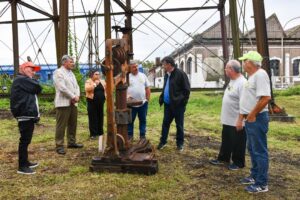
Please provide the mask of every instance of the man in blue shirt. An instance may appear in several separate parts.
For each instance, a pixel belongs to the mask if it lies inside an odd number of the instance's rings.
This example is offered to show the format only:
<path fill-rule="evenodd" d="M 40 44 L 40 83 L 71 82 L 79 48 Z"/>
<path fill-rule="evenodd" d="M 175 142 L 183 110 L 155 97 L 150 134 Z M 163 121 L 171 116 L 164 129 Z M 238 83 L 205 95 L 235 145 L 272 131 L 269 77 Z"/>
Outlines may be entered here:
<path fill-rule="evenodd" d="M 166 74 L 164 78 L 164 85 L 162 93 L 160 96 L 159 101 L 160 105 L 164 104 L 164 115 L 162 127 L 162 131 L 159 146 L 158 144 L 157 149 L 161 150 L 166 146 L 170 125 L 175 117 L 176 129 L 177 129 L 176 136 L 176 143 L 178 151 L 183 151 L 184 143 L 184 114 L 187 102 L 189 98 L 190 92 L 190 84 L 186 73 L 176 67 L 174 61 L 172 57 L 167 56 L 162 60 L 162 64 L 165 70 Z"/>

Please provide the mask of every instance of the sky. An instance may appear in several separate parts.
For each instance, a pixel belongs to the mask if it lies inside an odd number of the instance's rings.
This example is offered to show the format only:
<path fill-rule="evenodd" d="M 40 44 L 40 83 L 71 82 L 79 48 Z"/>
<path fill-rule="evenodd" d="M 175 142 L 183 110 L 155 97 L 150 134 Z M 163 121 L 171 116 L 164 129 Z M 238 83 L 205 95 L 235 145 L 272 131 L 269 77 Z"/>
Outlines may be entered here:
<path fill-rule="evenodd" d="M 168 55 L 183 44 L 192 40 L 187 34 L 192 35 L 202 32 L 221 19 L 218 10 L 206 10 L 149 14 L 137 14 L 133 16 L 133 27 L 137 29 L 133 32 L 133 40 L 134 58 L 140 60 L 147 60 L 154 61 L 156 57 L 163 57 Z M 19 24 L 19 41 L 20 63 L 24 62 L 29 55 L 36 64 L 52 64 L 56 62 L 56 58 L 53 23 L 50 21 Z M 299 0 L 265 0 L 265 12 L 267 18 L 275 12 L 284 29 L 287 29 L 300 24 L 300 16 L 299 12 L 300 4 Z M 188 7 L 213 6 L 217 5 L 218 0 L 181 0 L 132 0 L 132 5 L 135 10 L 145 10 L 161 8 L 173 8 Z M 12 39 L 11 24 L 0 24 L 0 65 L 13 64 Z M 85 19 L 70 20 L 70 29 L 74 34 L 74 24 L 76 34 L 72 36 L 77 38 L 78 52 L 81 52 L 79 62 L 86 63 L 88 59 L 88 49 L 87 45 L 82 45 L 87 31 L 87 20 Z M 99 13 L 103 13 L 103 0 L 83 0 L 84 8 L 80 0 L 69 0 L 70 3 L 69 8 L 70 15 L 81 15 L 90 11 L 93 12 L 97 9 Z M 245 22 L 246 24 L 245 30 L 250 30 L 254 28 L 253 11 L 252 0 L 246 0 Z M 24 2 L 52 14 L 52 1 L 48 0 L 25 0 Z M 42 15 L 19 5 L 18 12 L 18 19 L 22 19 L 45 18 Z M 99 44 L 103 43 L 99 47 L 100 59 L 104 58 L 104 28 L 103 17 L 99 17 Z M 0 2 L 0 21 L 4 21 L 11 20 L 11 13 L 9 8 L 5 13 L 1 12 L 7 7 L 8 2 Z M 118 24 L 121 21 L 119 25 L 123 26 L 124 21 L 123 16 L 114 16 L 112 19 L 112 25 Z M 112 12 L 122 12 L 121 8 L 112 1 Z M 227 0 L 225 11 L 227 15 L 229 12 L 229 0 Z M 237 0 L 238 7 L 245 1 L 243 0 Z M 242 30 L 242 18 L 240 18 L 240 27 Z M 150 20 L 142 24 L 146 17 Z M 241 10 L 238 9 L 238 16 L 241 16 Z M 114 31 L 111 36 L 115 37 Z M 39 48 L 41 53 L 37 53 Z M 182 25 L 181 29 L 177 28 Z M 167 42 L 163 41 L 168 38 Z M 172 37 L 167 36 L 172 34 Z"/>

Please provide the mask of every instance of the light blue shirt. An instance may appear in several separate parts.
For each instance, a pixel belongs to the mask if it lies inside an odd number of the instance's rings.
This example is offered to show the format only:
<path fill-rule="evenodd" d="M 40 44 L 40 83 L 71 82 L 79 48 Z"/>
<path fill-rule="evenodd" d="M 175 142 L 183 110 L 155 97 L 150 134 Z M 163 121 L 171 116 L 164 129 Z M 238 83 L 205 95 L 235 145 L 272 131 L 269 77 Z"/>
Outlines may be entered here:
<path fill-rule="evenodd" d="M 169 91 L 169 80 L 170 76 L 168 73 L 168 76 L 164 91 L 164 103 L 169 104 L 170 104 Z"/>

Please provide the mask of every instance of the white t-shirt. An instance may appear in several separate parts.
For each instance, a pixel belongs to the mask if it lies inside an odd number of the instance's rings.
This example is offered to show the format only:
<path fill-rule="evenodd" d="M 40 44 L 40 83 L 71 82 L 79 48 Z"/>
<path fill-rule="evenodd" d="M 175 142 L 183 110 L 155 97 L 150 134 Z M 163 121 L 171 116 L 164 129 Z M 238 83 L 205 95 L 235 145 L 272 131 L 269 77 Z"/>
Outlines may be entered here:
<path fill-rule="evenodd" d="M 242 75 L 235 80 L 230 80 L 230 81 L 224 93 L 223 99 L 222 102 L 221 121 L 222 124 L 231 126 L 235 126 L 239 115 L 239 103 L 243 88 L 244 83 L 248 82 L 247 81 L 243 75 Z"/>
<path fill-rule="evenodd" d="M 269 77 L 265 70 L 264 70 L 260 68 L 255 73 L 250 76 L 248 80 L 244 86 L 240 102 L 240 114 L 249 114 L 254 108 L 259 100 L 262 96 L 271 96 L 270 83 Z M 268 105 L 266 105 L 266 107 L 259 113 L 266 111 L 268 111 Z"/>
<path fill-rule="evenodd" d="M 135 75 L 134 75 L 130 73 L 129 76 L 129 80 L 130 84 L 127 91 L 127 95 L 128 97 L 132 97 L 134 100 L 141 101 L 144 103 L 148 100 L 146 100 L 146 95 L 145 88 L 149 87 L 150 85 L 149 81 L 145 74 L 140 72 L 139 72 Z"/>

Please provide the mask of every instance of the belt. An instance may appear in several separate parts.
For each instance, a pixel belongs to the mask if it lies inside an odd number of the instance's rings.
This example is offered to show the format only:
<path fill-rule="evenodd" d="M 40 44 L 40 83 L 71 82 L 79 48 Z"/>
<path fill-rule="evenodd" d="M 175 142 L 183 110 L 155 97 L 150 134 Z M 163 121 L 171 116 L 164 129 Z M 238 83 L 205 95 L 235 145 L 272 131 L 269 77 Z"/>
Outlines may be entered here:
<path fill-rule="evenodd" d="M 247 119 L 248 115 L 249 114 L 243 114 L 243 118 L 246 119 Z"/>

